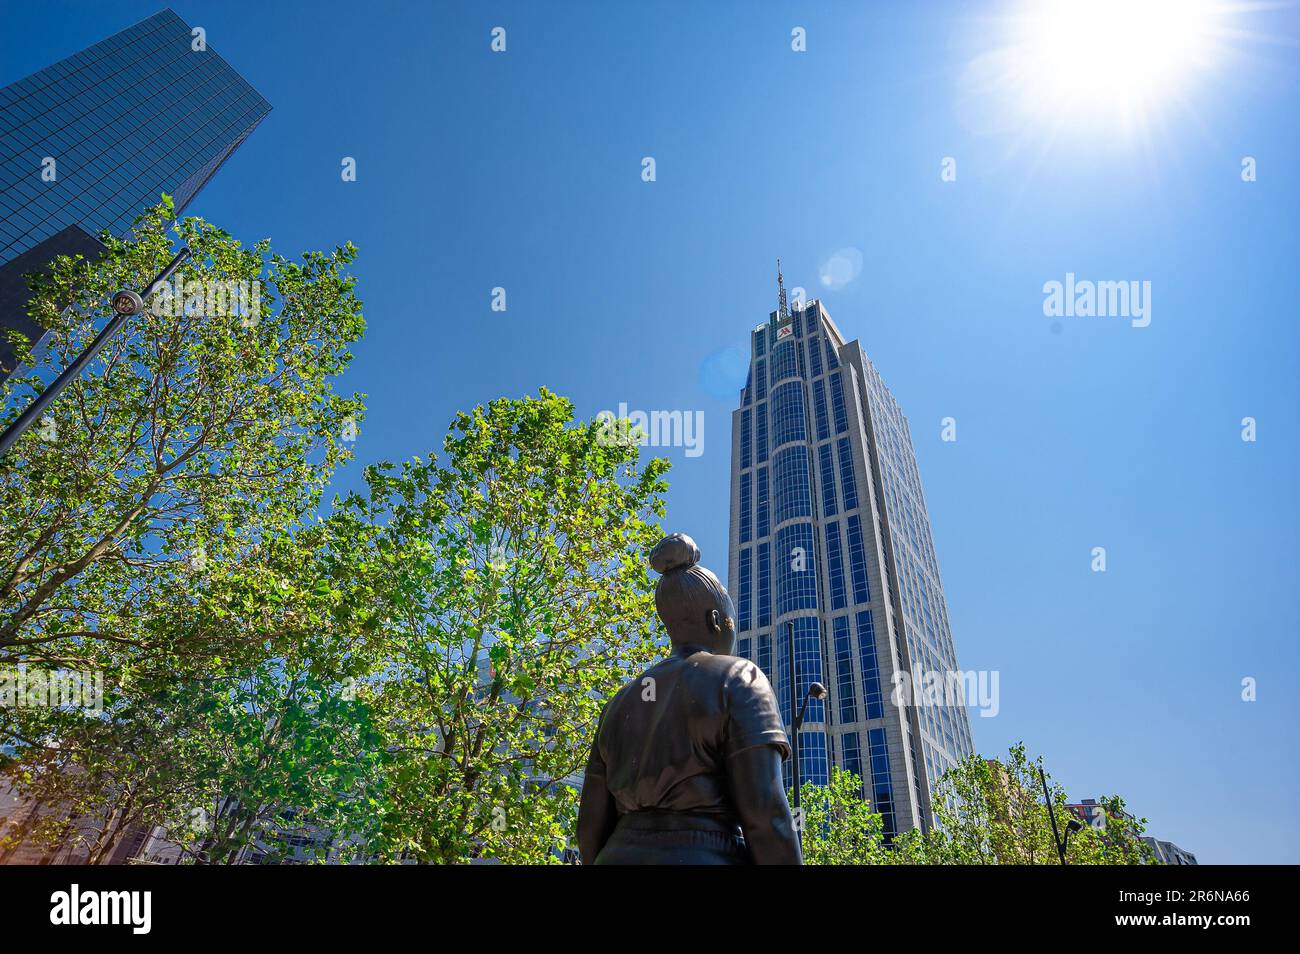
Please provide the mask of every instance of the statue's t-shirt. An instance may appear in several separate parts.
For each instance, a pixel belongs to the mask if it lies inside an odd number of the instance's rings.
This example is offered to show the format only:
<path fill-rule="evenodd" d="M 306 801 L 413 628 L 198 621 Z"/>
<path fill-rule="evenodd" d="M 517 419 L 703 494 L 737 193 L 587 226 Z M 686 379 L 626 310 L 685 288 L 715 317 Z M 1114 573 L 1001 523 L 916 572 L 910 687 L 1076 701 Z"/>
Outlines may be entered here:
<path fill-rule="evenodd" d="M 604 708 L 586 771 L 590 775 L 602 775 L 620 813 L 657 810 L 729 816 L 735 813 L 729 797 L 726 759 L 754 746 L 772 745 L 788 758 L 790 750 L 772 687 L 759 667 L 746 659 L 700 651 L 685 657 L 676 654 L 648 669 L 641 676 L 622 687 Z"/>

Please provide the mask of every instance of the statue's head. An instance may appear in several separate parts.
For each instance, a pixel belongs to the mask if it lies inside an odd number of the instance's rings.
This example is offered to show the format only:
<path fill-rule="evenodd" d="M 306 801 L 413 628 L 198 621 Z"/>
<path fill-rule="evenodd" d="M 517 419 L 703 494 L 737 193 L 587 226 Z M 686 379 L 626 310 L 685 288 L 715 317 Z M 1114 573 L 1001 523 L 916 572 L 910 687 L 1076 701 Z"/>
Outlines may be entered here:
<path fill-rule="evenodd" d="M 656 608 L 674 646 L 696 646 L 715 654 L 733 655 L 735 651 L 736 625 L 734 604 L 723 585 L 711 571 L 697 564 L 701 554 L 694 541 L 684 534 L 674 533 L 661 540 L 650 554 L 650 564 L 661 576 L 655 591 Z"/>

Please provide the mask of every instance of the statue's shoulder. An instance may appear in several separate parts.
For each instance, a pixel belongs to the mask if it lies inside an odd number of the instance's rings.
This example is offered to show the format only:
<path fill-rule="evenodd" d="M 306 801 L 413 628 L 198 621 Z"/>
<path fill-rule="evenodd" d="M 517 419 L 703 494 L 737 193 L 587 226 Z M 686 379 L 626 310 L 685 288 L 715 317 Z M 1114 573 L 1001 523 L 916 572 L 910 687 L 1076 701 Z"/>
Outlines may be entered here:
<path fill-rule="evenodd" d="M 743 657 L 715 654 L 702 653 L 692 657 L 692 661 L 698 659 L 701 666 L 719 675 L 730 685 L 745 687 L 752 685 L 767 685 L 767 680 L 760 667 L 753 662 Z"/>

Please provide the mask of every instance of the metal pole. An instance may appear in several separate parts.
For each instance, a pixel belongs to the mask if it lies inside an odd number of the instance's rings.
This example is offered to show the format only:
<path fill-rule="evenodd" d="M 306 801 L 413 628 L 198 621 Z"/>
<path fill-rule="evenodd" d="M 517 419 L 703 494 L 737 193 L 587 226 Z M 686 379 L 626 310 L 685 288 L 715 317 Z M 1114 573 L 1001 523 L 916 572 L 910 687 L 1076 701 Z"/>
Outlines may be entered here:
<path fill-rule="evenodd" d="M 792 770 L 793 790 L 793 807 L 800 844 L 802 844 L 802 823 L 800 816 L 800 754 L 798 718 L 798 695 L 796 681 L 794 631 L 794 624 L 791 620 L 787 623 L 788 639 L 788 670 L 791 723 Z"/>
<path fill-rule="evenodd" d="M 1057 849 L 1061 865 L 1067 865 L 1066 859 L 1065 848 L 1061 841 L 1057 824 L 1055 818 L 1050 794 L 1041 764 L 1038 769 L 1046 802 L 1052 829 L 1054 843 Z"/>
<path fill-rule="evenodd" d="M 0 438 L 0 454 L 6 453 L 26 429 L 41 416 L 43 412 L 75 378 L 79 377 L 82 372 L 119 329 L 134 313 L 115 312 L 114 316 L 89 346 L 56 378 L 54 382 L 37 396 L 26 410 L 8 427 Z M 145 301 L 191 254 L 189 247 L 182 247 L 177 254 L 149 285 L 140 297 Z"/>

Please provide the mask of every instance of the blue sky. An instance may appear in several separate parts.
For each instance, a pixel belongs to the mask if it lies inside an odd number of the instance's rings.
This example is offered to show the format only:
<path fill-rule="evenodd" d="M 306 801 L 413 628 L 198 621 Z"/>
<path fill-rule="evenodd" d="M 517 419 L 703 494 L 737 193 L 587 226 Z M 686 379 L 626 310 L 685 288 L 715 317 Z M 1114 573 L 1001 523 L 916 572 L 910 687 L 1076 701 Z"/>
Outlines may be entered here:
<path fill-rule="evenodd" d="M 698 540 L 707 564 L 726 572 L 730 414 L 738 397 L 712 373 L 775 305 L 775 257 L 782 257 L 787 282 L 821 298 L 847 337 L 859 338 L 910 418 L 961 665 L 1001 671 L 1001 713 L 973 720 L 976 745 L 990 757 L 1023 738 L 1076 798 L 1120 792 L 1151 829 L 1210 862 L 1300 862 L 1297 467 L 1300 162 L 1300 16 L 1294 7 L 1230 15 L 1240 34 L 1127 131 L 1082 116 L 1053 123 L 1021 116 L 1004 91 L 982 92 L 980 66 L 1007 31 L 1003 4 L 718 4 L 702 10 L 677 5 L 177 2 L 172 6 L 271 101 L 275 110 L 190 208 L 249 241 L 268 235 L 284 253 L 354 241 L 369 327 L 345 386 L 369 393 L 369 413 L 341 487 L 354 486 L 362 464 L 435 448 L 456 409 L 545 386 L 573 398 L 584 417 L 618 407 L 704 411 L 704 454 L 674 450 L 668 524 Z M 0 83 L 9 83 L 158 10 L 157 2 L 71 3 L 5 4 Z M 1042 285 L 1070 272 L 1087 279 L 1151 281 L 1151 323 L 1044 316 Z M 824 287 L 818 269 L 844 248 L 861 254 L 861 271 L 843 287 Z M 940 441 L 940 419 L 957 418 L 957 442 Z M 357 182 L 340 180 L 341 157 L 357 158 Z M 507 29 L 507 52 L 490 52 L 492 27 Z M 1107 548 L 1107 572 L 1090 571 L 1092 547 Z M 1242 702 L 1242 678 L 1258 679 L 1258 701 Z M 1258 441 L 1240 439 L 1244 416 L 1257 418 Z M 507 312 L 489 309 L 495 286 L 507 289 Z M 1241 180 L 1242 157 L 1256 158 L 1257 182 Z M 655 157 L 657 181 L 641 181 L 642 157 Z M 806 29 L 807 52 L 791 51 L 793 27 Z M 941 181 L 942 158 L 956 159 L 957 181 Z"/>

